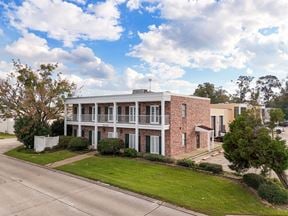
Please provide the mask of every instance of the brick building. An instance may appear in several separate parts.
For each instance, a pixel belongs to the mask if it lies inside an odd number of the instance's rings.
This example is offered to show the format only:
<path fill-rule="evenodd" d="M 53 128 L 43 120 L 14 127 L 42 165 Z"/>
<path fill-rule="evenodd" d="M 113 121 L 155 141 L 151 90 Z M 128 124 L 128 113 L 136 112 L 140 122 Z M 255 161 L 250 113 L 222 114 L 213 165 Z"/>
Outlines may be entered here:
<path fill-rule="evenodd" d="M 162 92 L 156 93 L 143 90 L 136 90 L 131 94 L 87 97 L 67 98 L 65 101 L 65 134 L 67 134 L 67 125 L 72 125 L 72 136 L 80 136 L 88 138 L 92 146 L 97 149 L 97 144 L 101 139 L 111 137 L 117 137 L 121 139 L 125 142 L 126 147 L 134 148 L 138 151 L 172 156 L 193 151 L 198 148 L 206 148 L 210 149 L 213 144 L 210 127 L 210 99 L 198 97 L 173 94 L 169 92 Z"/>

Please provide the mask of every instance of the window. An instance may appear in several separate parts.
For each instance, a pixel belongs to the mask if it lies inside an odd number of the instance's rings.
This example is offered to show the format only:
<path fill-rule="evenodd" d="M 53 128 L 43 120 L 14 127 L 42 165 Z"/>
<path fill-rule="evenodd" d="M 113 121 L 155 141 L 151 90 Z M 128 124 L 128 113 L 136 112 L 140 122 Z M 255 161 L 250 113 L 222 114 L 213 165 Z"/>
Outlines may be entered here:
<path fill-rule="evenodd" d="M 108 120 L 109 122 L 113 122 L 113 106 L 109 106 L 111 107 L 108 107 Z"/>
<path fill-rule="evenodd" d="M 136 110 L 135 106 L 129 106 L 129 123 L 135 123 L 136 119 Z"/>
<path fill-rule="evenodd" d="M 116 133 L 116 137 L 114 137 L 114 132 L 108 132 L 108 138 L 118 138 L 118 133 Z"/>
<path fill-rule="evenodd" d="M 187 112 L 187 105 L 186 104 L 182 104 L 181 108 L 182 118 L 186 118 Z"/>
<path fill-rule="evenodd" d="M 153 105 L 151 106 L 150 107 L 150 123 L 153 124 L 159 124 L 159 106 L 157 105 Z"/>
<path fill-rule="evenodd" d="M 159 136 L 151 136 L 150 139 L 150 153 L 159 154 Z"/>
<path fill-rule="evenodd" d="M 135 140 L 135 134 L 129 134 L 129 148 L 131 148 L 135 149 L 136 146 L 135 143 L 136 145 Z"/>
<path fill-rule="evenodd" d="M 182 146 L 186 146 L 186 133 L 182 133 Z"/>

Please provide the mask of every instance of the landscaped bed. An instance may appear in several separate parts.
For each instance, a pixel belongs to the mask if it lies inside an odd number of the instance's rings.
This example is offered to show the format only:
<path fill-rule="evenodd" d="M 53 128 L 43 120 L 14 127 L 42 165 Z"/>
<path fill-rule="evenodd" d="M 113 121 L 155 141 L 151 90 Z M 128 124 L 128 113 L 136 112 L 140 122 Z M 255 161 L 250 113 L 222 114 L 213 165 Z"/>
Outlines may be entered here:
<path fill-rule="evenodd" d="M 98 156 L 90 158 L 57 168 L 61 170 L 92 179 L 97 180 L 126 189 L 163 200 L 197 211 L 212 215 L 241 214 L 270 215 L 288 215 L 288 211 L 269 208 L 262 204 L 259 199 L 246 188 L 240 184 L 231 180 L 219 176 L 215 176 L 179 167 L 175 167 L 153 163 L 139 159 L 130 159 L 119 157 L 109 157 Z"/>
<path fill-rule="evenodd" d="M 27 161 L 38 164 L 44 165 L 55 162 L 63 160 L 74 156 L 78 154 L 77 153 L 67 150 L 60 150 L 46 151 L 42 153 L 35 153 L 34 151 L 25 149 L 22 145 L 21 147 L 18 147 L 7 152 L 5 154 L 9 156 Z"/>

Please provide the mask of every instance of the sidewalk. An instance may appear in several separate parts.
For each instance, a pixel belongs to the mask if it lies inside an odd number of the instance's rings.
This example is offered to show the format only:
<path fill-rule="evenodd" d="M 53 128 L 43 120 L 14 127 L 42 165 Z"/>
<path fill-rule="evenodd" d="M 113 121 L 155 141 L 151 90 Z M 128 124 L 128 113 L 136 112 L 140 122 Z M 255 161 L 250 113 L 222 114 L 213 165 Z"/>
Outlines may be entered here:
<path fill-rule="evenodd" d="M 90 152 L 89 152 L 85 154 L 81 154 L 70 158 L 52 163 L 46 165 L 47 167 L 54 168 L 68 164 L 78 161 L 88 158 L 92 157 L 94 156 L 96 152 L 94 151 Z"/>

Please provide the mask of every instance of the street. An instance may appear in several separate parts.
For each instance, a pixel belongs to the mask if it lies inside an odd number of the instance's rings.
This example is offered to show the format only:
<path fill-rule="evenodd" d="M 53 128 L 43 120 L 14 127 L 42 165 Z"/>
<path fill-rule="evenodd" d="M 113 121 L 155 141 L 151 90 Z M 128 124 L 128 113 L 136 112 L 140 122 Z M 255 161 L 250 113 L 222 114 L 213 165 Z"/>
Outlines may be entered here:
<path fill-rule="evenodd" d="M 161 201 L 152 201 L 131 195 L 76 178 L 72 177 L 40 167 L 32 165 L 12 159 L 0 154 L 0 216 L 23 216 L 25 215 L 30 216 L 49 215 L 54 216 L 58 215 L 81 216 L 93 215 L 106 216 L 130 216 L 142 216 L 146 215 L 153 216 L 180 216 L 197 215 L 195 214 L 189 214 L 182 211 L 161 205 Z M 18 145 L 17 141 L 11 139 L 8 144 L 3 140 L 0 141 L 0 152 L 5 152 L 9 147 Z"/>

